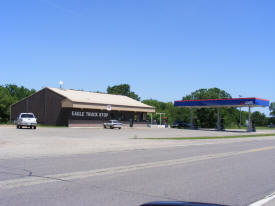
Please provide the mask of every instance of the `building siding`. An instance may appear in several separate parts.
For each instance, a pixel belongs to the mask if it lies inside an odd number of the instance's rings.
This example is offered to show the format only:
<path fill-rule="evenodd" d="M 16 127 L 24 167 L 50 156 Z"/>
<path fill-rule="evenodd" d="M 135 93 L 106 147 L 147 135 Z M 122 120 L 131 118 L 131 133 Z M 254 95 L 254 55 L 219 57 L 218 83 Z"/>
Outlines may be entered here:
<path fill-rule="evenodd" d="M 38 124 L 53 125 L 67 125 L 67 123 L 61 116 L 61 101 L 65 98 L 53 92 L 48 89 L 44 89 L 40 91 L 11 106 L 11 120 L 12 122 L 16 120 L 20 113 L 32 113 L 36 116 Z"/>

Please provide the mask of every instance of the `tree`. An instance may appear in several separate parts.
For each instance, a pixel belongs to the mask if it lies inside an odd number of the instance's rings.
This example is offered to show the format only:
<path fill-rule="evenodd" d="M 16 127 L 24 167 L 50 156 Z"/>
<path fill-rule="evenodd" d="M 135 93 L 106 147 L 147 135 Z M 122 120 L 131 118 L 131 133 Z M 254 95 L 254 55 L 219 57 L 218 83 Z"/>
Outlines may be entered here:
<path fill-rule="evenodd" d="M 272 102 L 269 107 L 270 112 L 270 116 L 271 114 L 274 118 L 275 116 L 275 102 Z"/>
<path fill-rule="evenodd" d="M 275 125 L 275 117 L 269 117 L 268 120 L 268 124 L 270 124 Z"/>
<path fill-rule="evenodd" d="M 10 109 L 10 105 L 14 103 L 16 100 L 15 98 L 10 95 L 7 89 L 1 86 L 0 87 L 0 122 L 7 122 L 9 119 Z"/>
<path fill-rule="evenodd" d="M 180 120 L 187 122 L 190 122 L 190 114 L 191 110 L 187 108 L 174 107 L 173 102 L 161 102 L 157 100 L 150 99 L 142 101 L 144 103 L 156 107 L 156 112 L 164 112 L 166 117 L 168 117 L 168 123 L 172 123 L 173 121 Z M 216 127 L 217 119 L 217 112 L 216 108 L 203 108 L 199 109 L 193 109 L 193 119 L 196 119 L 200 127 L 211 128 Z M 225 91 L 218 88 L 211 88 L 209 89 L 200 89 L 193 92 L 189 95 L 186 95 L 182 100 L 201 99 L 213 99 L 228 98 L 232 98 L 230 94 Z M 220 115 L 224 120 L 224 125 L 227 127 L 236 127 L 239 125 L 240 113 L 238 109 L 234 108 L 220 108 Z M 247 116 L 247 112 L 242 111 L 243 123 Z M 159 115 L 154 115 L 153 118 L 159 119 Z"/>
<path fill-rule="evenodd" d="M 36 90 L 32 89 L 30 90 L 24 87 L 23 86 L 19 87 L 16 85 L 8 84 L 4 86 L 0 86 L 0 122 L 6 122 L 9 120 L 10 112 L 10 106 L 15 103 L 28 96 L 36 92 L 34 91 Z"/>
<path fill-rule="evenodd" d="M 216 127 L 217 117 L 217 110 L 214 108 L 202 108 L 198 109 L 195 109 L 194 112 L 193 119 L 197 119 L 198 123 L 201 127 L 210 128 Z M 230 94 L 225 91 L 218 88 L 212 88 L 208 89 L 200 89 L 182 98 L 183 100 L 202 99 L 217 99 L 232 98 Z M 224 122 L 226 126 L 233 126 L 238 124 L 239 119 L 237 114 L 238 110 L 235 108 L 221 108 L 220 111 L 221 118 L 224 118 Z"/>
<path fill-rule="evenodd" d="M 127 96 L 133 99 L 135 99 L 139 101 L 140 99 L 140 97 L 134 92 L 130 90 L 130 85 L 128 84 L 119 84 L 121 85 L 117 85 L 110 87 L 112 86 L 108 86 L 107 91 L 108 94 L 114 94 Z"/>
<path fill-rule="evenodd" d="M 9 84 L 5 85 L 5 87 L 8 91 L 11 96 L 16 98 L 17 102 L 18 101 L 22 99 L 35 93 L 36 91 L 33 89 L 30 90 L 24 87 L 23 86 L 19 87 L 16 85 L 12 84 Z"/>
<path fill-rule="evenodd" d="M 256 126 L 266 126 L 268 123 L 268 119 L 265 115 L 264 113 L 260 113 L 259 111 L 256 111 L 252 113 L 252 119 L 254 122 Z"/>
<path fill-rule="evenodd" d="M 211 88 L 209 89 L 202 89 L 196 90 L 196 91 L 191 93 L 191 94 L 184 97 L 183 96 L 183 100 L 201 99 L 217 99 L 232 98 L 230 94 L 225 91 L 218 88 Z"/>
<path fill-rule="evenodd" d="M 166 110 L 167 104 L 167 103 L 152 99 L 149 99 L 141 101 L 145 104 L 155 107 L 158 112 L 164 112 Z"/>
<path fill-rule="evenodd" d="M 160 112 L 163 113 L 167 114 L 166 113 L 167 103 L 152 99 L 148 99 L 146 100 L 141 101 L 145 104 L 155 107 L 156 111 L 157 112 L 151 115 L 153 115 L 152 118 L 158 120 L 159 123 L 159 115 L 155 114 Z"/>
<path fill-rule="evenodd" d="M 156 100 L 150 99 L 149 99 L 141 101 L 145 104 L 155 107 L 157 113 L 165 113 L 164 117 L 167 117 L 168 121 L 168 124 L 170 124 L 175 121 L 177 120 L 181 120 L 187 122 L 191 121 L 190 120 L 189 116 L 189 110 L 185 108 L 178 108 L 173 106 L 175 105 L 171 102 L 163 102 Z M 153 119 L 157 119 L 159 122 L 159 118 L 160 116 L 156 114 L 153 114 Z"/>

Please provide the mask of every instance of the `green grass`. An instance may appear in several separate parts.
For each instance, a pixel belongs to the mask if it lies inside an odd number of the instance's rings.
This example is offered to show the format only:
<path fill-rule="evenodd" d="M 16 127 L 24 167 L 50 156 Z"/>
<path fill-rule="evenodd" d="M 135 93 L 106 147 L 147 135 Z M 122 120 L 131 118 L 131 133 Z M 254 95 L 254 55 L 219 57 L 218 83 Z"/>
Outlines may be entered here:
<path fill-rule="evenodd" d="M 38 124 L 37 127 L 41 127 L 50 128 L 68 128 L 65 126 L 58 126 L 50 125 Z"/>
<path fill-rule="evenodd" d="M 262 130 L 266 130 L 264 129 L 269 130 L 275 130 L 275 128 L 266 127 L 262 126 L 258 126 L 260 127 L 256 127 L 256 131 L 257 129 Z"/>
<path fill-rule="evenodd" d="M 65 126 L 58 126 L 48 125 L 44 125 L 38 124 L 37 127 L 44 128 L 68 128 Z M 12 126 L 16 127 L 16 125 L 15 124 L 7 123 L 0 123 L 0 126 Z"/>
<path fill-rule="evenodd" d="M 41 127 L 52 128 L 64 128 L 67 126 L 58 126 L 50 125 L 38 124 L 37 127 Z M 15 124 L 9 123 L 0 123 L 0 125 L 6 125 L 17 126 Z"/>
<path fill-rule="evenodd" d="M 14 125 L 11 123 L 0 123 L 0 125 Z"/>
<path fill-rule="evenodd" d="M 271 128 L 266 126 L 256 126 L 256 131 L 257 129 L 262 130 L 274 130 L 275 128 Z M 225 129 L 247 129 L 247 127 L 245 126 L 240 126 L 242 127 L 234 126 L 236 127 L 232 126 L 234 127 L 225 127 Z"/>
<path fill-rule="evenodd" d="M 244 138 L 255 137 L 270 136 L 274 136 L 275 138 L 275 133 L 273 134 L 259 134 L 247 135 L 243 135 L 227 136 L 216 136 L 210 137 L 212 136 L 207 137 L 209 136 L 199 137 L 178 137 L 162 138 L 143 138 L 141 139 L 156 140 L 193 140 L 210 139 L 222 139 L 239 138 Z"/>

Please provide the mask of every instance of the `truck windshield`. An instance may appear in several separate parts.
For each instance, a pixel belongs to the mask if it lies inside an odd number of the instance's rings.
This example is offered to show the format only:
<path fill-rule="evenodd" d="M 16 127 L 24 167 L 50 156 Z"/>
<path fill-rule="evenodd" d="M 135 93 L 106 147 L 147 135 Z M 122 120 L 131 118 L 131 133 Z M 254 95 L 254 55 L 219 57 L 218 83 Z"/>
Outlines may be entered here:
<path fill-rule="evenodd" d="M 21 118 L 34 118 L 34 115 L 32 114 L 23 114 L 22 113 Z"/>

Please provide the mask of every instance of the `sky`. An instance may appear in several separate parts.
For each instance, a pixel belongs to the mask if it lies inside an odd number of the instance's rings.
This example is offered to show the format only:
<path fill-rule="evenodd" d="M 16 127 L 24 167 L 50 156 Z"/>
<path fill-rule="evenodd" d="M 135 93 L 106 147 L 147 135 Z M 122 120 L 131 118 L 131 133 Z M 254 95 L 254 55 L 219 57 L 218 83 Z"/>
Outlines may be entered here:
<path fill-rule="evenodd" d="M 59 81 L 63 80 L 65 89 L 81 89 L 89 91 L 106 91 L 106 87 L 124 83 L 131 84 L 131 89 L 143 99 L 151 98 L 167 102 L 181 99 L 197 89 L 217 87 L 226 91 L 234 97 L 257 97 L 275 101 L 274 83 L 275 69 L 275 1 L 269 0 L 120 0 L 0 0 L 0 84 L 14 84 L 38 90 L 44 87 L 59 87 Z M 268 115 L 268 109 L 258 110 Z"/>

